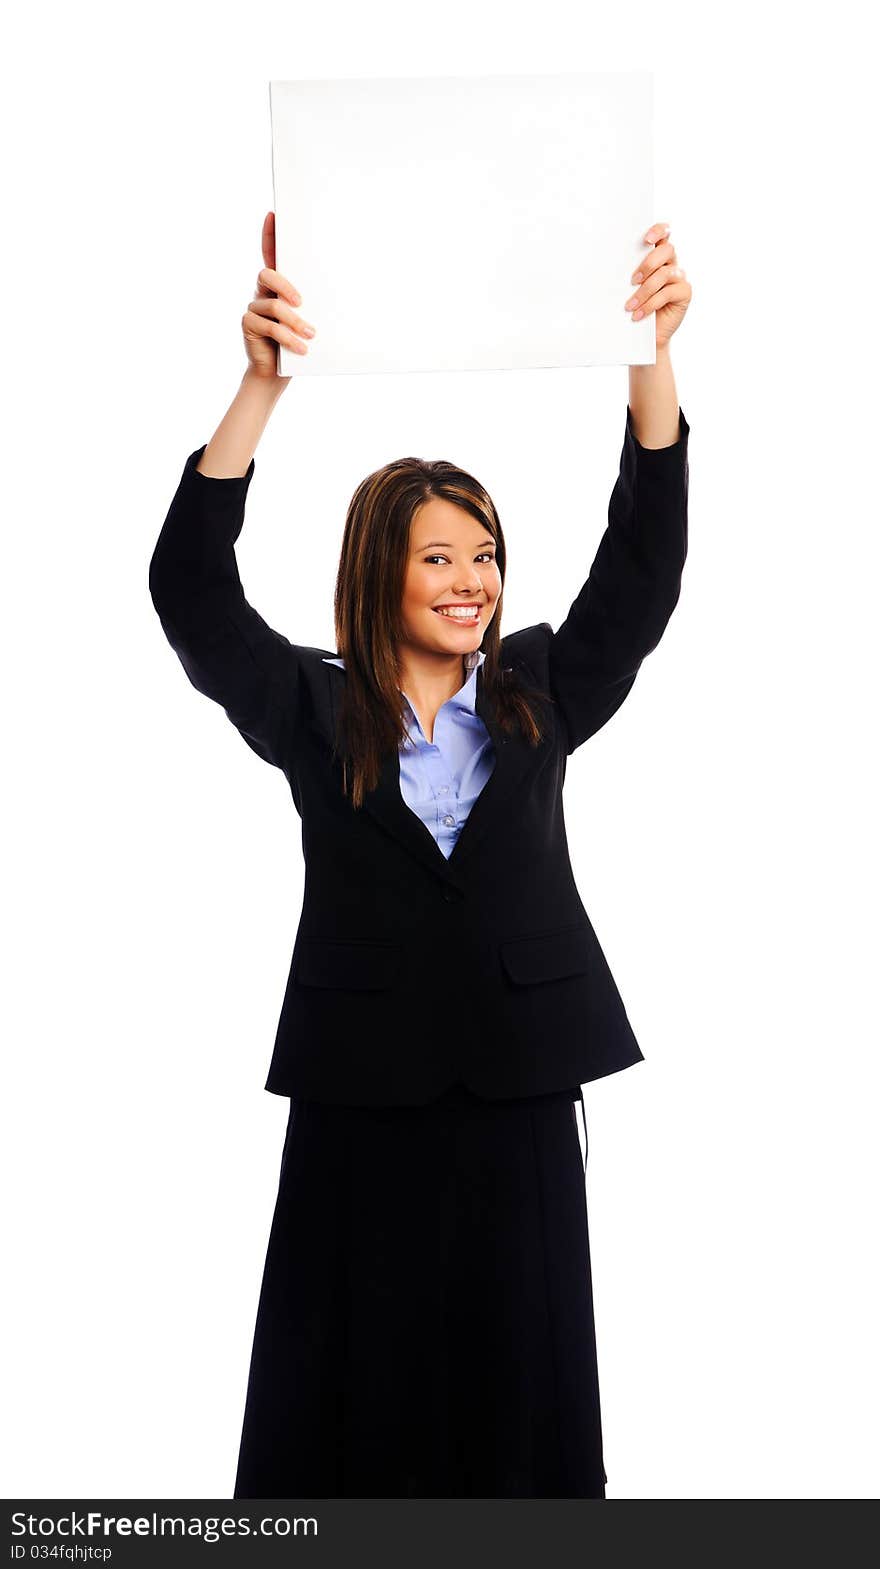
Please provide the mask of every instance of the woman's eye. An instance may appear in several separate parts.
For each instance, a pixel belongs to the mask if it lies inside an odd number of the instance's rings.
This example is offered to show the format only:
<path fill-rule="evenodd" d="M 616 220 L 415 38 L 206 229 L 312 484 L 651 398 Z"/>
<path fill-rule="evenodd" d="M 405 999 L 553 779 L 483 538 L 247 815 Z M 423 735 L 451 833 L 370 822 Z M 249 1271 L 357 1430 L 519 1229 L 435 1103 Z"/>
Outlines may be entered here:
<path fill-rule="evenodd" d="M 434 555 L 425 558 L 426 564 L 441 561 L 446 562 L 448 558 L 440 555 Z M 476 559 L 484 559 L 491 563 L 495 558 L 493 553 L 489 552 L 481 552 Z"/>

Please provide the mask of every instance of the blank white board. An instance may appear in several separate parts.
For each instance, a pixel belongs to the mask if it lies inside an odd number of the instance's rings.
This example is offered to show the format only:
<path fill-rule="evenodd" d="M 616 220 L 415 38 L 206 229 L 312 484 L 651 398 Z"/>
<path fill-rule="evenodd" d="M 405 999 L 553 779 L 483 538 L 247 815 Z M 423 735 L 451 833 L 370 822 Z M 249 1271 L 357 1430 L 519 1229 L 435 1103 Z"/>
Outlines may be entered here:
<path fill-rule="evenodd" d="M 302 294 L 301 315 L 317 327 L 306 356 L 279 345 L 278 374 L 288 376 L 391 372 L 511 369 L 655 363 L 654 314 L 634 324 L 624 306 L 634 289 L 629 279 L 650 246 L 641 238 L 657 217 L 653 211 L 653 75 L 648 72 L 537 75 L 276 81 L 269 82 L 277 267 Z"/>

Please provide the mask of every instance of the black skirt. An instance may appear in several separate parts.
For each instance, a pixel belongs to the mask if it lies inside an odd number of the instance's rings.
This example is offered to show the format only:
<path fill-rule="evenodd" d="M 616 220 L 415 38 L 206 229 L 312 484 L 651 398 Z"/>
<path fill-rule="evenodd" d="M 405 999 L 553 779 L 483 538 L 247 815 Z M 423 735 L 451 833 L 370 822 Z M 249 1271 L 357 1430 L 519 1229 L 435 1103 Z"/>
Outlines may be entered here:
<path fill-rule="evenodd" d="M 606 1497 L 584 1171 L 575 1110 L 580 1088 L 526 1099 L 487 1102 L 458 1087 L 423 1107 L 353 1107 L 293 1099 L 291 1105 L 256 1322 L 234 1498 L 429 1497 Z"/>

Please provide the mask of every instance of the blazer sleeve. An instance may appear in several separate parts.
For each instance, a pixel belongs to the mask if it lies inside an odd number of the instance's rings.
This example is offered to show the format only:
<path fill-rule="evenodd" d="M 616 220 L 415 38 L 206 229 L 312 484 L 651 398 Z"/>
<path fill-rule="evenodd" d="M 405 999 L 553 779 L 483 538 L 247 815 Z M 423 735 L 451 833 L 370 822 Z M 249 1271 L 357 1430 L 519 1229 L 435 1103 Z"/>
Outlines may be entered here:
<path fill-rule="evenodd" d="M 619 471 L 610 499 L 608 521 L 586 580 L 555 635 L 548 622 L 550 687 L 567 729 L 569 754 L 600 729 L 621 706 L 632 687 L 643 659 L 657 646 L 679 598 L 688 544 L 688 424 L 680 407 L 678 441 L 658 450 L 643 447 L 636 438 L 629 405 Z"/>
<path fill-rule="evenodd" d="M 188 456 L 183 473 L 155 547 L 149 566 L 149 590 L 163 629 L 193 686 L 222 707 L 251 749 L 265 761 L 283 768 L 294 736 L 299 706 L 299 671 L 296 647 L 270 627 L 246 600 L 239 574 L 234 547 L 244 523 L 245 501 L 255 465 L 253 458 L 243 477 L 217 478 L 203 475 L 196 470 L 206 444 Z"/>

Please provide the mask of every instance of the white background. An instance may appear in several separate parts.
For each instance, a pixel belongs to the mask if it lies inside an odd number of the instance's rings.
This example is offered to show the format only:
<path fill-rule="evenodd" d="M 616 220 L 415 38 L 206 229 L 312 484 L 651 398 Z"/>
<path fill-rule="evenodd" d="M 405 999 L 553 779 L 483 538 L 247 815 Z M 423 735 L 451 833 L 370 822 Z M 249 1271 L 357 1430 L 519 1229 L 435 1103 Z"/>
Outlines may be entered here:
<path fill-rule="evenodd" d="M 253 755 L 216 707 L 193 691 L 164 639 L 147 591 L 148 562 L 187 455 L 211 436 L 245 367 L 239 326 L 260 266 L 260 227 L 272 203 L 267 82 L 273 77 L 646 68 L 655 72 L 655 220 L 666 220 L 695 293 L 672 353 L 681 404 L 691 424 L 690 550 L 679 609 L 619 715 L 570 761 L 565 802 L 575 873 L 647 1060 L 588 1087 L 588 1193 L 609 1498 L 877 1497 L 877 767 L 877 287 L 876 127 L 862 7 L 737 6 L 724 23 L 714 7 L 447 4 L 437 9 L 378 2 L 370 6 L 173 5 L 142 13 L 90 4 L 17 13 L 2 108 L 5 155 L 5 767 L 3 1488 L 7 1497 L 231 1496 L 254 1320 L 288 1104 L 262 1091 L 302 898 L 300 827 L 284 778 Z M 248 598 L 295 642 L 334 647 L 331 596 L 346 505 L 362 475 L 403 453 L 450 457 L 479 476 L 497 502 L 510 551 L 504 629 L 564 618 L 603 530 L 623 439 L 628 372 L 613 368 L 459 375 L 315 378 L 288 386 L 259 448 L 239 557 Z"/>

